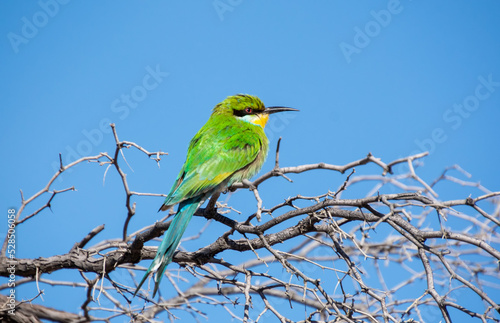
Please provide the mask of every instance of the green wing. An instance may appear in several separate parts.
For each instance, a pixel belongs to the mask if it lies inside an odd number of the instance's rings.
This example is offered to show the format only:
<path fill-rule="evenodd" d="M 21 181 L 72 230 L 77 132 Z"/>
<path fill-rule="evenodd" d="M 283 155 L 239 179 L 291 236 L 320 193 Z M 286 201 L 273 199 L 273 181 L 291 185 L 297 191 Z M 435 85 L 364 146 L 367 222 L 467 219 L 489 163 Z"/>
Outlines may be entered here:
<path fill-rule="evenodd" d="M 235 124 L 225 123 L 212 117 L 200 130 L 190 142 L 187 158 L 185 163 L 164 203 L 166 207 L 176 204 L 188 198 L 202 194 L 212 194 L 215 190 L 220 188 L 220 184 L 230 185 L 235 181 L 241 179 L 232 177 L 232 175 L 255 162 L 263 148 L 267 155 L 267 139 L 262 128 L 245 122 L 239 122 Z M 255 175 L 250 172 L 249 176 Z"/>

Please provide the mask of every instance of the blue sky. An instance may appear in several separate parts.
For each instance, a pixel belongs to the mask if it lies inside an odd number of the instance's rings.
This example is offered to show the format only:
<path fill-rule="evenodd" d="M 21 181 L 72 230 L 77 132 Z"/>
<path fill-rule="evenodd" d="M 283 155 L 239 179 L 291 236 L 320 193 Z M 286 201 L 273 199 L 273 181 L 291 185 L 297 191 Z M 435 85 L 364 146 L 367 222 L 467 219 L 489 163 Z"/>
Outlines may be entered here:
<path fill-rule="evenodd" d="M 282 166 L 321 162 L 342 164 L 361 158 L 370 152 L 386 161 L 426 150 L 431 152 L 418 172 L 429 183 L 446 167 L 457 164 L 472 175 L 470 179 L 493 191 L 499 191 L 500 49 L 500 3 L 492 0 L 478 3 L 467 1 L 313 1 L 206 1 L 193 3 L 182 1 L 132 1 L 91 3 L 80 1 L 0 1 L 0 84 L 2 103 L 0 114 L 2 156 L 0 180 L 1 210 L 20 206 L 20 188 L 27 198 L 42 189 L 57 168 L 59 152 L 66 163 L 79 157 L 114 150 L 114 141 L 107 125 L 114 121 L 121 140 L 134 141 L 148 150 L 168 152 L 159 169 L 138 152 L 127 150 L 127 158 L 134 171 L 126 168 L 132 190 L 141 192 L 167 193 L 184 160 L 188 142 L 207 119 L 213 106 L 229 95 L 243 93 L 258 95 L 267 106 L 282 105 L 301 109 L 299 113 L 282 115 L 267 127 L 273 148 L 279 136 L 283 137 L 281 156 Z M 55 183 L 55 190 L 75 186 L 78 191 L 57 195 L 51 211 L 46 210 L 18 228 L 18 257 L 49 256 L 67 252 L 72 245 L 99 224 L 106 223 L 106 229 L 98 238 L 119 237 L 125 216 L 124 195 L 117 176 L 111 170 L 103 187 L 104 166 L 82 165 Z M 267 189 L 274 201 L 300 193 L 304 195 L 320 194 L 338 187 L 345 178 L 337 174 L 318 172 L 294 177 L 294 185 L 275 178 Z M 137 198 L 138 212 L 131 224 L 133 230 L 156 221 L 161 198 Z M 63 304 L 47 285 L 44 305 L 77 311 L 75 304 Z M 480 193 L 470 187 L 443 191 L 439 198 L 457 199 Z M 252 198 L 249 192 L 237 192 L 233 202 L 243 209 L 245 199 Z M 33 297 L 34 288 L 20 288 L 25 298 Z M 377 167 L 366 167 L 359 172 L 378 173 Z M 203 226 L 203 219 L 195 219 L 194 229 Z M 186 250 L 196 250 L 196 245 L 185 243 Z M 272 168 L 273 158 L 269 158 L 265 170 Z M 41 201 L 25 212 L 42 205 Z"/>

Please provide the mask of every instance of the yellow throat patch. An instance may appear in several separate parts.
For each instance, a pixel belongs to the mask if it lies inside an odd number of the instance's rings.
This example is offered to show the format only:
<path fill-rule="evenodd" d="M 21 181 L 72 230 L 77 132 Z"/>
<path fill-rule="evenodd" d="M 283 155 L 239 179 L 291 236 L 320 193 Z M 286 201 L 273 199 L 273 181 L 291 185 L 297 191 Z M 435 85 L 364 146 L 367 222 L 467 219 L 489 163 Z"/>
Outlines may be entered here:
<path fill-rule="evenodd" d="M 260 113 L 262 114 L 258 114 L 254 115 L 254 118 L 252 118 L 251 122 L 257 125 L 260 125 L 263 129 L 268 122 L 269 116 L 268 114 Z"/>

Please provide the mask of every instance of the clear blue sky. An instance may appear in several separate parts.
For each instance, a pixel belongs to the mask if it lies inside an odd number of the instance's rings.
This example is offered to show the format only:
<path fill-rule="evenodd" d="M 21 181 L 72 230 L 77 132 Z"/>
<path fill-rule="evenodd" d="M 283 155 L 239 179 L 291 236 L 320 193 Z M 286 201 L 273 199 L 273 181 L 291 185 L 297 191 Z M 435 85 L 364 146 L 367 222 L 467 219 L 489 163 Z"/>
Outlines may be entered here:
<path fill-rule="evenodd" d="M 128 160 L 135 172 L 127 168 L 131 188 L 138 192 L 166 193 L 184 160 L 187 143 L 207 119 L 213 106 L 228 95 L 243 93 L 258 95 L 267 105 L 282 105 L 301 109 L 300 113 L 281 116 L 267 127 L 273 148 L 279 135 L 283 137 L 281 160 L 283 165 L 323 162 L 340 165 L 363 157 L 370 152 L 387 162 L 412 153 L 431 150 L 419 174 L 430 183 L 446 167 L 457 163 L 490 190 L 500 190 L 499 152 L 500 142 L 500 3 L 492 0 L 479 2 L 463 1 L 302 1 L 139 1 L 99 2 L 41 0 L 41 1 L 0 1 L 0 90 L 2 101 L 0 116 L 2 154 L 0 179 L 1 213 L 20 204 L 20 188 L 27 198 L 40 190 L 54 173 L 61 152 L 66 163 L 84 155 L 114 150 L 114 141 L 106 124 L 116 123 L 120 139 L 134 141 L 150 151 L 162 150 L 170 154 L 163 159 L 160 169 L 136 151 L 127 151 Z M 55 190 L 73 186 L 79 191 L 62 194 L 53 201 L 52 211 L 46 210 L 18 228 L 18 257 L 49 256 L 66 252 L 98 224 L 106 223 L 106 230 L 95 239 L 119 237 L 125 216 L 124 195 L 117 176 L 111 171 L 102 186 L 103 167 L 84 164 L 55 183 Z M 344 181 L 342 176 L 332 175 L 328 179 L 313 173 L 295 177 L 296 185 L 277 179 L 272 184 L 285 186 L 275 200 L 296 194 L 313 195 L 336 189 Z M 154 222 L 162 198 L 138 198 L 138 213 L 130 225 L 132 230 Z M 66 304 L 47 285 L 44 305 L 77 311 L 74 303 Z M 463 198 L 478 191 L 465 190 L 443 192 L 441 198 Z M 21 288 L 23 298 L 31 298 L 37 293 L 33 288 Z M 253 197 L 247 192 L 241 192 L 241 201 L 235 198 L 235 204 L 244 207 L 243 200 Z M 195 219 L 193 234 L 205 220 Z M 195 250 L 196 245 L 184 244 L 188 250 Z M 5 225 L 0 225 L 0 235 L 5 235 Z M 272 168 L 272 157 L 264 167 Z M 26 211 L 33 211 L 41 202 Z"/>

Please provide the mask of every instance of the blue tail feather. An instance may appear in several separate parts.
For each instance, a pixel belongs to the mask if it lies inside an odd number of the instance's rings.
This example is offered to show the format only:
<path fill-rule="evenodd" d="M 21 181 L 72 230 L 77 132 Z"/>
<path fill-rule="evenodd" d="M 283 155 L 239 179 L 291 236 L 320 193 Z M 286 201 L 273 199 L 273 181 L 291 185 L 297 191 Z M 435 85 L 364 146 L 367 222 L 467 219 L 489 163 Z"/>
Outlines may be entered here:
<path fill-rule="evenodd" d="M 157 291 L 162 278 L 167 266 L 171 263 L 174 254 L 186 229 L 189 222 L 203 200 L 203 196 L 198 196 L 186 200 L 180 203 L 178 210 L 165 234 L 162 242 L 158 248 L 156 256 L 139 284 L 133 296 L 135 296 L 151 272 L 156 272 L 155 283 L 153 294 L 153 298 Z"/>

